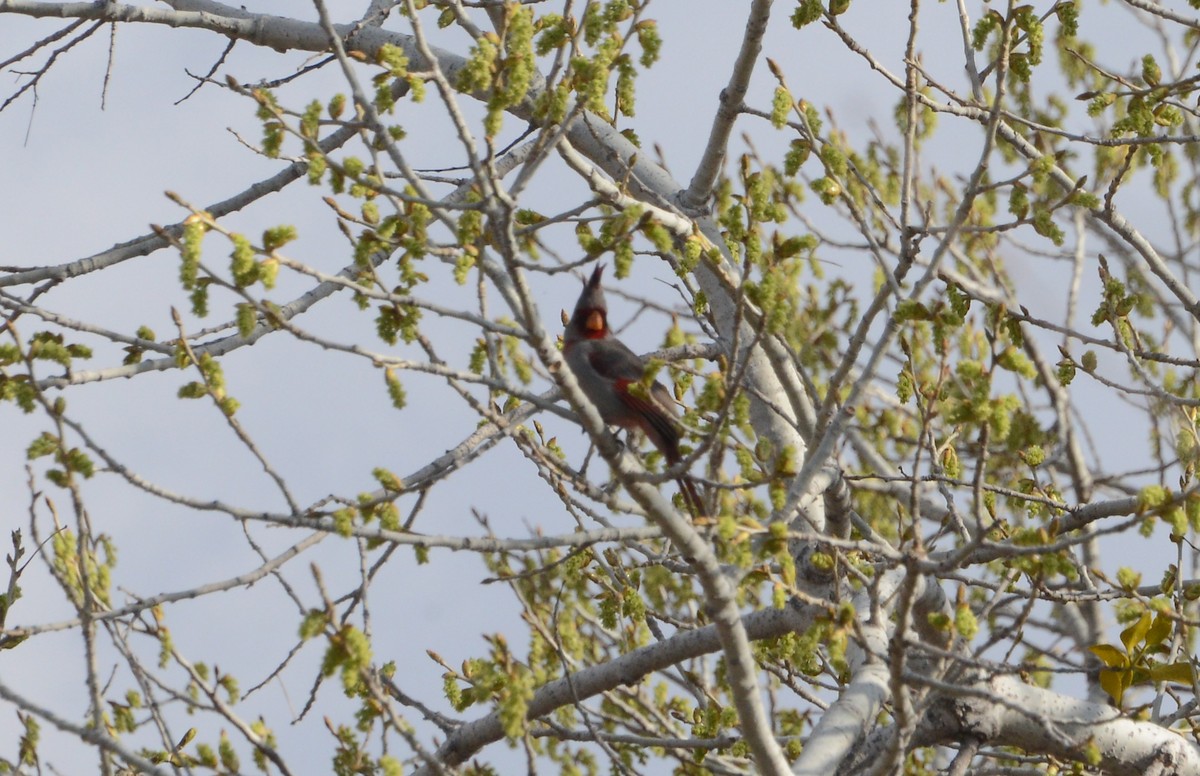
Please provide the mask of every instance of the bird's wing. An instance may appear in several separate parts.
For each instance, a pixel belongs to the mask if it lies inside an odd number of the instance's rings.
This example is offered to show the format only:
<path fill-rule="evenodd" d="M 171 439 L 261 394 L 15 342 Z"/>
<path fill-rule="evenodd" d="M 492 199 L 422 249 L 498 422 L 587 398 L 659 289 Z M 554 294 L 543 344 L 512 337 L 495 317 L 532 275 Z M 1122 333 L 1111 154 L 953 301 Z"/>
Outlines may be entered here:
<path fill-rule="evenodd" d="M 674 421 L 673 408 L 669 405 L 663 405 L 658 401 L 637 397 L 627 390 L 619 393 L 619 399 L 640 415 L 644 422 L 641 428 L 649 437 L 651 441 L 664 455 L 669 463 L 674 464 L 680 460 L 679 444 L 680 432 Z"/>
<path fill-rule="evenodd" d="M 645 362 L 621 342 L 613 338 L 609 338 L 589 349 L 588 362 L 597 373 L 605 378 L 615 380 L 640 381 L 645 371 Z"/>
<path fill-rule="evenodd" d="M 604 347 L 593 348 L 588 355 L 588 362 L 598 374 L 615 382 L 618 389 L 616 393 L 618 399 L 633 410 L 644 422 L 643 429 L 671 463 L 677 462 L 680 457 L 678 447 L 680 433 L 674 422 L 676 411 L 670 392 L 657 380 L 651 387 L 649 396 L 639 396 L 627 389 L 628 384 L 639 382 L 644 375 L 645 362 L 623 344 L 614 339 L 606 339 Z"/>
<path fill-rule="evenodd" d="M 618 340 L 610 338 L 604 341 L 604 347 L 594 347 L 588 354 L 588 362 L 597 373 L 607 379 L 623 383 L 640 382 L 643 378 L 646 367 L 645 361 Z M 674 399 L 670 392 L 662 383 L 655 381 L 649 389 L 654 401 L 672 415 L 678 415 Z"/>

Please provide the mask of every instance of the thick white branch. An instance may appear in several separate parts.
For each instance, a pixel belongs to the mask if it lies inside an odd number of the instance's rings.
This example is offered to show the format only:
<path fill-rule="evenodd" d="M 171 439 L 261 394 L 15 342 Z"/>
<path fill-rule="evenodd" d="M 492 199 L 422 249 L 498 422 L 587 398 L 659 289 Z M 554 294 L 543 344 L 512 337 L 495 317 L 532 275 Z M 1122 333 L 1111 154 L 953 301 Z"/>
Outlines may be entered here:
<path fill-rule="evenodd" d="M 1139 776 L 1150 773 L 1169 774 L 1200 774 L 1200 749 L 1177 733 L 1150 722 L 1134 721 L 1109 705 L 1087 702 L 1027 684 L 1012 676 L 999 676 L 984 684 L 981 694 L 960 697 L 943 706 L 936 717 L 943 727 L 930 733 L 944 740 L 961 740 L 964 734 L 976 736 L 993 745 L 1012 746 L 1031 753 L 1048 754 L 1076 761 L 1086 760 L 1086 751 L 1092 747 L 1100 758 L 1099 771 L 1117 776 Z"/>

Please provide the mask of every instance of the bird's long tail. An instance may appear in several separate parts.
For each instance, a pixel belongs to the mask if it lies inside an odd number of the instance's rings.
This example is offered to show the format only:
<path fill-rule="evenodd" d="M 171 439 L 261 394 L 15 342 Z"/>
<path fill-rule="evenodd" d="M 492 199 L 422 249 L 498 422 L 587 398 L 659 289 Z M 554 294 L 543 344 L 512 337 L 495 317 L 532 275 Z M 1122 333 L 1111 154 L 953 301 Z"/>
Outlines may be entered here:
<path fill-rule="evenodd" d="M 694 522 L 706 514 L 706 509 L 703 501 L 700 497 L 694 483 L 690 477 L 685 475 L 675 479 L 678 485 L 684 502 Z"/>

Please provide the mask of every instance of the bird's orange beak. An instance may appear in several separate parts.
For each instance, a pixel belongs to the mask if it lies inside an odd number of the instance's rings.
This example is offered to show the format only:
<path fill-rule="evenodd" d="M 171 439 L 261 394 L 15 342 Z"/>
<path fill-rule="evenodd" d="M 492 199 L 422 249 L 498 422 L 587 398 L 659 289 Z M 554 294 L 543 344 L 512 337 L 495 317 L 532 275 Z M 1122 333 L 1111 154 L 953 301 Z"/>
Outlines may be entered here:
<path fill-rule="evenodd" d="M 591 333 L 601 333 L 605 330 L 606 326 L 603 314 L 598 310 L 592 310 L 587 315 L 584 322 L 584 329 Z"/>

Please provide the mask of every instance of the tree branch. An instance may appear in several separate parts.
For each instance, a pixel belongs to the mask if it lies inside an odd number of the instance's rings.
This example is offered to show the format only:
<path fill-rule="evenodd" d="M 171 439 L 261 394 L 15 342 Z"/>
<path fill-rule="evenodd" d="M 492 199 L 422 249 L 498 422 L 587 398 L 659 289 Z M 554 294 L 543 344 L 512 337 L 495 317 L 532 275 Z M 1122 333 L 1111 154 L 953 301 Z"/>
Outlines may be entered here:
<path fill-rule="evenodd" d="M 555 710 L 622 685 L 635 684 L 643 677 L 686 660 L 723 649 L 723 641 L 715 624 L 690 631 L 679 632 L 665 640 L 622 655 L 605 664 L 586 669 L 543 685 L 534 694 L 528 705 L 527 718 L 531 720 L 547 715 Z M 464 725 L 448 737 L 437 752 L 438 759 L 448 767 L 464 763 L 483 747 L 504 737 L 499 712 L 494 713 Z M 748 638 L 755 641 L 805 631 L 818 611 L 815 607 L 801 605 L 782 609 L 769 609 L 748 614 L 739 620 Z M 416 771 L 417 776 L 430 776 L 429 768 Z"/>
<path fill-rule="evenodd" d="M 722 170 L 730 135 L 741 109 L 754 68 L 762 49 L 762 42 L 769 20 L 772 0 L 754 0 L 750 8 L 741 46 L 727 85 L 721 92 L 706 147 L 688 188 L 680 194 L 680 203 L 688 213 L 699 213 L 704 207 Z"/>

